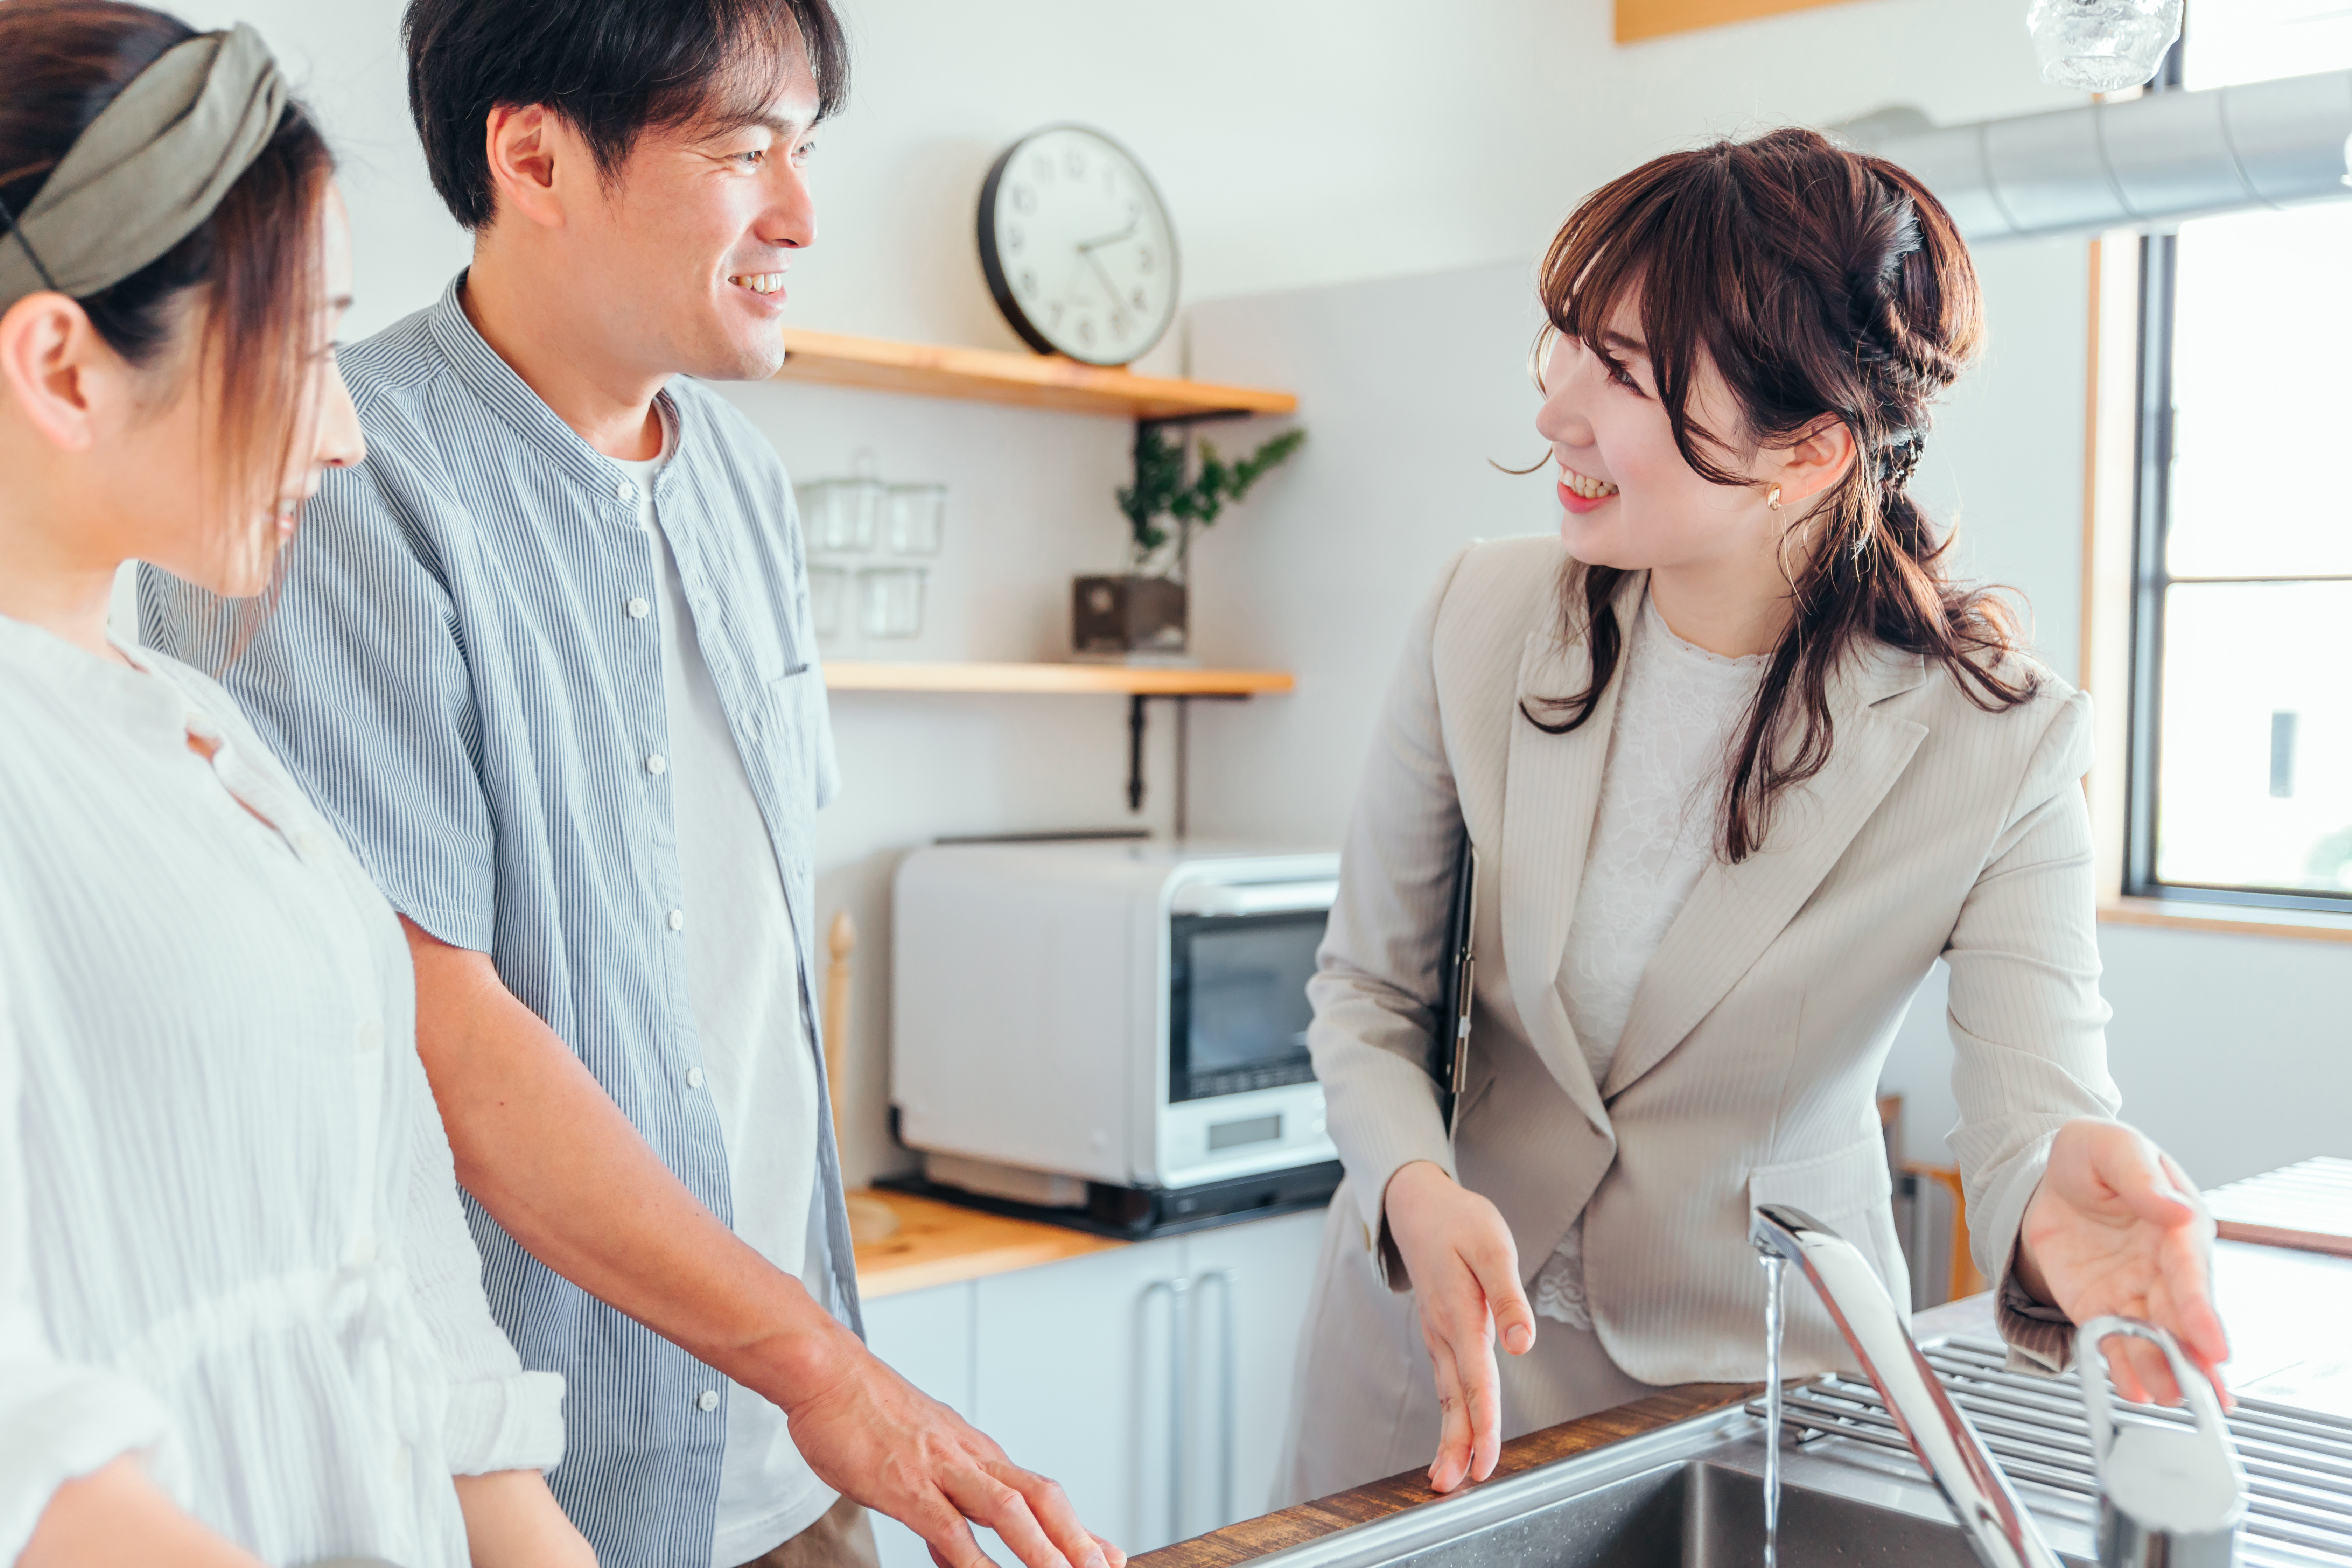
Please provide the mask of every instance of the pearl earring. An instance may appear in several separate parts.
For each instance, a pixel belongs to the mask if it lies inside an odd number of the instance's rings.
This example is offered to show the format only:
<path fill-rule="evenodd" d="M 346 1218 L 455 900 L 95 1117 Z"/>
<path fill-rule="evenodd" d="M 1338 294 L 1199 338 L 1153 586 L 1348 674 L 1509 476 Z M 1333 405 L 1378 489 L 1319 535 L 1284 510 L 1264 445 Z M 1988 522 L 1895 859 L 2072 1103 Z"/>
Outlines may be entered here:
<path fill-rule="evenodd" d="M 1782 488 L 1778 482 L 1769 486 L 1768 500 L 1768 509 L 1776 512 L 1782 508 Z"/>

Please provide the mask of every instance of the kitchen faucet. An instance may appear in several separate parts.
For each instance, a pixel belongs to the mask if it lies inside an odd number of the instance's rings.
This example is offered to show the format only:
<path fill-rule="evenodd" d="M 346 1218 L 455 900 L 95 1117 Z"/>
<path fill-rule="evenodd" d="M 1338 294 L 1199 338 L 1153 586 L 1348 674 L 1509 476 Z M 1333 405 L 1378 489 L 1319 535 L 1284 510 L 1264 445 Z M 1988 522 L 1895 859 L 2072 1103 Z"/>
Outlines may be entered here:
<path fill-rule="evenodd" d="M 1755 1207 L 1749 1238 L 1759 1251 L 1789 1259 L 1810 1282 L 1871 1382 L 1876 1386 L 1899 1431 L 1946 1499 L 1978 1558 L 1990 1568 L 2061 1568 L 2060 1561 L 2039 1532 L 2005 1477 L 1935 1374 L 1870 1264 L 1851 1244 L 1793 1206 L 1764 1203 Z"/>

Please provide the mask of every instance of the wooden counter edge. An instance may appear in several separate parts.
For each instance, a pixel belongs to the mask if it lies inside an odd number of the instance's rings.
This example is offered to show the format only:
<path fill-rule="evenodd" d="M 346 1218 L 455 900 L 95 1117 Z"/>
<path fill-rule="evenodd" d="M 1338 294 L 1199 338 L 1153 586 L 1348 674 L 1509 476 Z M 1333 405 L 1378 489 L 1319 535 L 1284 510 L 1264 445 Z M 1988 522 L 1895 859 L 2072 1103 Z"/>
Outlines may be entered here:
<path fill-rule="evenodd" d="M 1269 1514 L 1133 1557 L 1135 1568 L 1227 1568 L 1440 1500 L 1425 1484 L 1425 1470 L 1416 1469 Z M 1760 1393 L 1762 1384 L 1696 1384 L 1681 1385 L 1622 1406 L 1524 1436 L 1504 1444 L 1494 1480 L 1576 1455 L 1588 1452 L 1744 1401 Z"/>
<path fill-rule="evenodd" d="M 870 1189 L 857 1195 L 881 1200 L 899 1220 L 899 1229 L 888 1237 L 858 1243 L 856 1249 L 860 1297 L 874 1300 L 1060 1261 L 1127 1246 L 1127 1242 L 1048 1224 L 999 1215 L 907 1194 Z"/>

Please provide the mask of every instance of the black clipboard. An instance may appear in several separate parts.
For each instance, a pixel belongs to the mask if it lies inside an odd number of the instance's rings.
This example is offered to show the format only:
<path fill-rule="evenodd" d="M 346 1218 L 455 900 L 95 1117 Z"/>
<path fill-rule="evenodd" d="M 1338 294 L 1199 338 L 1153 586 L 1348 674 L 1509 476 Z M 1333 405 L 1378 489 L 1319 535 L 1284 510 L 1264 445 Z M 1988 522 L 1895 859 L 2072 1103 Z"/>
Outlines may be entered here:
<path fill-rule="evenodd" d="M 1443 976 L 1439 1010 L 1433 1032 L 1430 1068 L 1438 1084 L 1441 1117 L 1449 1137 L 1453 1131 L 1456 1104 L 1465 1087 L 1475 970 L 1474 930 L 1478 864 L 1475 850 L 1465 827 L 1457 850 L 1444 946 L 1442 954 Z"/>

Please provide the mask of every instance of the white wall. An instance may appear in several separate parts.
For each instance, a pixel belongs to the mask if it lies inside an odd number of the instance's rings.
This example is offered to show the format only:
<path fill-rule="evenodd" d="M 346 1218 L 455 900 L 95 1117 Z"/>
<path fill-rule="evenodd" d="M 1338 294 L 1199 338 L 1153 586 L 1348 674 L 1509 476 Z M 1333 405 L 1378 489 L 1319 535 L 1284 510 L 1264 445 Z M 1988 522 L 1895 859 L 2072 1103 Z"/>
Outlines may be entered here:
<path fill-rule="evenodd" d="M 1016 346 L 990 303 L 973 253 L 973 207 L 984 169 L 1005 144 L 1039 125 L 1075 118 L 1125 141 L 1155 176 L 1180 227 L 1187 297 L 1196 300 L 1451 268 L 1531 256 L 1579 195 L 1637 160 L 1696 137 L 1786 121 L 1826 121 L 1899 100 L 1954 120 L 2074 102 L 2038 80 L 2019 7 L 2006 0 L 1874 0 L 1622 48 L 1611 44 L 1608 0 L 1192 0 L 1177 10 L 1097 0 L 838 0 L 856 47 L 851 109 L 823 133 L 817 157 L 821 238 L 794 269 L 794 320 L 806 326 L 916 339 Z M 190 0 L 175 8 L 200 26 L 251 20 L 286 60 L 342 153 L 358 245 L 361 336 L 426 302 L 464 260 L 465 241 L 429 190 L 406 113 L 394 0 Z"/>
<path fill-rule="evenodd" d="M 1196 0 L 1177 10 L 1087 0 L 842 0 L 857 53 L 853 103 L 819 150 L 822 238 L 794 270 L 793 320 L 811 327 L 1011 347 L 973 259 L 971 210 L 982 173 L 1005 142 L 1046 121 L 1086 120 L 1125 140 L 1158 178 L 1181 235 L 1190 319 L 1147 366 L 1192 371 L 1297 387 L 1310 447 L 1200 548 L 1197 647 L 1207 658 L 1297 668 L 1296 696 L 1194 711 L 1195 826 L 1336 839 L 1402 616 L 1461 539 L 1550 526 L 1542 484 L 1498 476 L 1485 460 L 1529 461 L 1530 262 L 1577 196 L 1646 155 L 1708 135 L 1913 102 L 1948 121 L 2074 102 L 2039 82 L 2012 0 L 1871 0 L 1620 49 L 1610 42 L 1607 1 Z M 838 470 L 870 446 L 890 477 L 941 479 L 953 488 L 949 553 L 938 565 L 923 658 L 1052 657 L 1064 644 L 1067 576 L 1117 564 L 1120 524 L 1109 503 L 1129 435 L 1117 422 L 767 385 L 738 395 L 800 476 Z M 864 927 L 845 1149 L 853 1177 L 905 1163 L 884 1135 L 887 871 L 898 852 L 940 833 L 1123 824 L 1124 708 L 1111 700 L 846 697 L 835 709 L 848 792 L 820 823 L 820 903 Z M 2314 942 L 2108 930 L 2116 1068 L 2132 1110 L 2210 1180 L 2328 1147 L 2347 1027 L 2323 999 L 2343 994 L 2352 953 Z M 1995 346 L 1940 425 L 1919 482 L 1941 513 L 1961 517 L 1967 566 L 2030 594 L 2046 658 L 2075 672 L 2084 321 L 2083 248 L 2062 241 L 1983 251 Z M 405 115 L 394 0 L 199 0 L 181 9 L 202 26 L 252 19 L 295 68 L 341 149 L 356 234 L 360 335 L 429 301 L 465 258 L 466 242 L 432 197 Z M 1926 1152 L 1950 1120 L 1934 994 L 1915 1008 L 1889 1076 L 1913 1098 L 1912 1145 Z M 1153 826 L 1166 826 L 1168 722 L 1155 712 Z"/>

